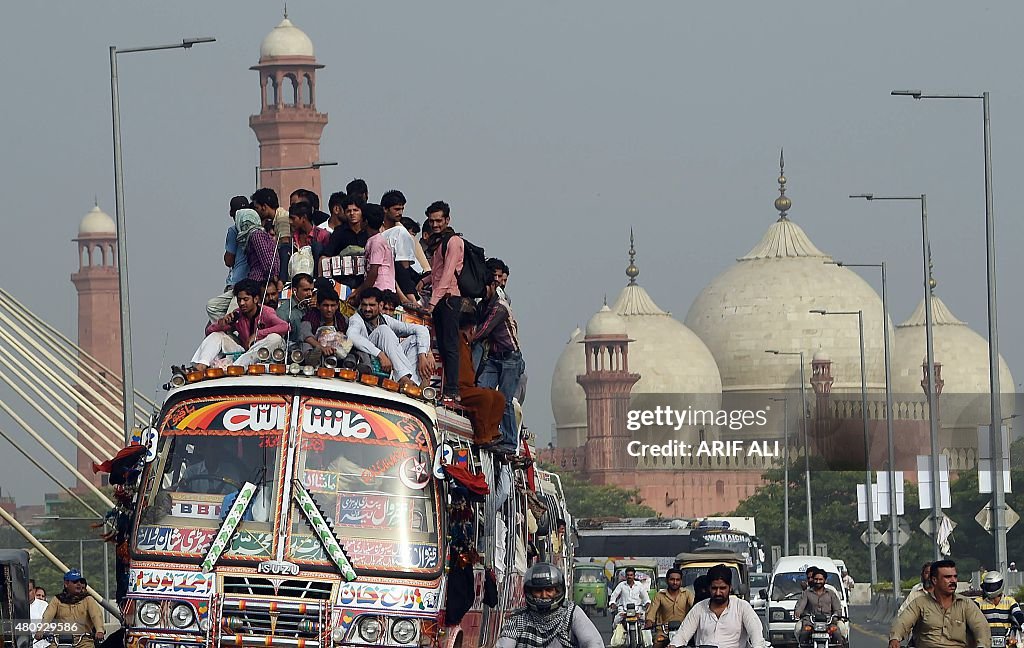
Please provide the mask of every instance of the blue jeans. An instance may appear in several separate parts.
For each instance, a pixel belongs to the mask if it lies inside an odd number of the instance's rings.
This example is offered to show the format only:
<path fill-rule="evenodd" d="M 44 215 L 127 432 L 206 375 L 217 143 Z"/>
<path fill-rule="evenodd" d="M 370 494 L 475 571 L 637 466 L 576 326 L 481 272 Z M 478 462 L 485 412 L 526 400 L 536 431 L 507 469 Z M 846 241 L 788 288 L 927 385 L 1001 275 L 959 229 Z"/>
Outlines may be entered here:
<path fill-rule="evenodd" d="M 513 400 L 525 369 L 525 364 L 520 351 L 511 351 L 499 359 L 491 356 L 486 357 L 483 361 L 481 372 L 478 381 L 478 385 L 487 388 L 496 388 L 505 396 L 506 404 L 500 427 L 502 434 L 502 438 L 498 445 L 506 449 L 513 450 L 518 450 L 518 439 Z"/>

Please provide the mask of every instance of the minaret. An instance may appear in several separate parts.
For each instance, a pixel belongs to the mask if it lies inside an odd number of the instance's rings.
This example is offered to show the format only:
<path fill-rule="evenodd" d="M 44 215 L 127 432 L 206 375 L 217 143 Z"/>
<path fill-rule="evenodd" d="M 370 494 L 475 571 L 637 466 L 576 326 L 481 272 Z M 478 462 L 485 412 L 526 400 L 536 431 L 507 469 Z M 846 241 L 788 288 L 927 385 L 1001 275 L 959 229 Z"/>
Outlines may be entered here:
<path fill-rule="evenodd" d="M 260 145 L 260 168 L 299 167 L 309 166 L 320 160 L 320 138 L 329 116 L 316 110 L 316 70 L 325 67 L 316 61 L 312 42 L 306 34 L 291 23 L 285 10 L 284 18 L 261 43 L 259 63 L 249 69 L 259 71 L 260 80 L 261 112 L 250 117 L 249 123 L 256 135 Z M 321 191 L 321 177 L 319 167 L 284 171 L 260 171 L 258 186 L 274 188 L 283 206 L 287 205 L 289 193 L 299 188 L 310 189 L 319 195 Z"/>
<path fill-rule="evenodd" d="M 628 467 L 627 445 L 631 437 L 626 427 L 632 387 L 642 376 L 628 371 L 628 339 L 625 322 L 605 304 L 587 324 L 583 343 L 585 347 L 586 372 L 576 378 L 586 394 L 587 412 L 586 470 L 592 481 L 606 484 L 605 474 Z M 632 285 L 639 272 L 634 263 L 635 254 L 631 231 L 630 263 L 626 271 Z"/>
<path fill-rule="evenodd" d="M 73 239 L 77 245 L 80 268 L 71 277 L 78 293 L 78 346 L 95 358 L 99 365 L 83 357 L 79 359 L 101 373 L 113 373 L 119 380 L 122 372 L 121 356 L 120 309 L 118 282 L 116 227 L 114 221 L 96 205 L 82 219 L 77 238 Z M 91 460 L 79 450 L 76 465 L 83 474 L 92 476 Z M 80 408 L 79 419 L 91 418 L 90 414 Z M 120 438 L 122 430 L 114 430 L 112 438 Z M 82 397 L 95 401 L 94 397 L 84 393 Z M 90 441 L 81 440 L 85 446 L 93 447 Z M 100 476 L 96 475 L 94 483 L 101 484 Z M 99 425 L 93 417 L 92 422 Z"/>

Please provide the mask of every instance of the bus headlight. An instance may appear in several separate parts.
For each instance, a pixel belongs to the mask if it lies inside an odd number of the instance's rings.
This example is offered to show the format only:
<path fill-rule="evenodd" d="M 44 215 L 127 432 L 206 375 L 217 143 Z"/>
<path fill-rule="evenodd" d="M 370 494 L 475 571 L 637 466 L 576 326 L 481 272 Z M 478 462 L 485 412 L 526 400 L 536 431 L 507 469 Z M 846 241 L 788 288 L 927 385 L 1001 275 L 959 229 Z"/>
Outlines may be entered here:
<path fill-rule="evenodd" d="M 151 601 L 147 601 L 138 607 L 137 618 L 143 625 L 152 627 L 157 625 L 160 620 L 160 607 L 158 603 Z"/>
<path fill-rule="evenodd" d="M 413 642 L 416 637 L 417 632 L 415 623 L 408 619 L 400 619 L 391 624 L 391 636 L 398 644 L 407 644 Z"/>
<path fill-rule="evenodd" d="M 189 627 L 194 622 L 195 616 L 191 605 L 184 603 L 180 603 L 173 607 L 171 611 L 170 618 L 171 624 L 178 628 L 183 629 Z"/>
<path fill-rule="evenodd" d="M 361 620 L 358 625 L 358 631 L 361 638 L 365 641 L 371 643 L 375 643 L 381 637 L 383 630 L 383 625 L 378 617 L 368 617 Z"/>

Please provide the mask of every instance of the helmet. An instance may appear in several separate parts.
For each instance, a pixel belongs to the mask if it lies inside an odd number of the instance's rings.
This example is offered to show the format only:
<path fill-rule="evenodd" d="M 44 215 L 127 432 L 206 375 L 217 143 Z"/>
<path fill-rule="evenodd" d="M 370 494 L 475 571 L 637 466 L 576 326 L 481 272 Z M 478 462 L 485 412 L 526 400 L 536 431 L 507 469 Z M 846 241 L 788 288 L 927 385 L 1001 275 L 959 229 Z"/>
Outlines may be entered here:
<path fill-rule="evenodd" d="M 524 575 L 524 593 L 527 606 L 532 610 L 538 612 L 546 612 L 554 609 L 562 605 L 565 599 L 566 592 L 564 576 L 561 570 L 553 564 L 542 562 L 538 562 L 531 566 Z M 534 590 L 539 589 L 552 588 L 556 588 L 556 596 L 550 599 L 540 598 L 534 595 Z"/>
<path fill-rule="evenodd" d="M 988 571 L 984 577 L 981 586 L 983 592 L 986 599 L 994 599 L 1002 595 L 1003 591 L 1004 583 L 1003 575 L 997 571 Z"/>

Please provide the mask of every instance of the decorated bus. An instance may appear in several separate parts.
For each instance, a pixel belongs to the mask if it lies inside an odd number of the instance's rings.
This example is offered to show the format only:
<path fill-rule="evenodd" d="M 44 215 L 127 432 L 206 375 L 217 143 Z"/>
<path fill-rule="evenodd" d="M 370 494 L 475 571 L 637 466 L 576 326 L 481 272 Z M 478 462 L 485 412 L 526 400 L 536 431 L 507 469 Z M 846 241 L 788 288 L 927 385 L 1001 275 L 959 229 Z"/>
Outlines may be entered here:
<path fill-rule="evenodd" d="M 197 648 L 201 646 L 276 646 L 326 648 L 331 646 L 452 647 L 493 645 L 505 614 L 522 604 L 521 582 L 533 547 L 540 539 L 537 520 L 551 514 L 536 493 L 536 476 L 528 460 L 498 458 L 471 444 L 472 430 L 464 412 L 434 405 L 427 388 L 401 388 L 391 381 L 349 369 L 321 367 L 314 374 L 267 358 L 244 371 L 213 369 L 189 374 L 187 383 L 172 388 L 154 425 L 139 440 L 147 448 L 141 473 L 127 484 L 134 497 L 120 575 L 127 580 L 123 601 L 127 648 Z M 564 508 L 559 489 L 542 488 L 543 499 Z"/>

